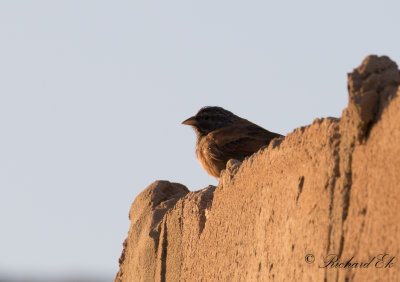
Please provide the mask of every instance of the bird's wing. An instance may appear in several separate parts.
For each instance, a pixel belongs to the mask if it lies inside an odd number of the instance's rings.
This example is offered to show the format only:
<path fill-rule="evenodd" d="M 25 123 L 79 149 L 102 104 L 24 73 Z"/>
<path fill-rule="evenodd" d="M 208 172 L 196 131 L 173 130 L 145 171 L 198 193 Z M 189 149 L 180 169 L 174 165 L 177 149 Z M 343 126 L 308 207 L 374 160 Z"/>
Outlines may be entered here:
<path fill-rule="evenodd" d="M 259 126 L 244 119 L 240 119 L 230 126 L 216 130 L 210 133 L 206 138 L 212 138 L 213 144 L 216 144 L 210 150 L 212 158 L 216 160 L 227 161 L 230 159 L 237 159 L 241 161 L 246 157 L 254 153 L 264 146 L 269 144 L 272 139 L 282 136 L 280 134 L 274 133 L 266 130 Z"/>

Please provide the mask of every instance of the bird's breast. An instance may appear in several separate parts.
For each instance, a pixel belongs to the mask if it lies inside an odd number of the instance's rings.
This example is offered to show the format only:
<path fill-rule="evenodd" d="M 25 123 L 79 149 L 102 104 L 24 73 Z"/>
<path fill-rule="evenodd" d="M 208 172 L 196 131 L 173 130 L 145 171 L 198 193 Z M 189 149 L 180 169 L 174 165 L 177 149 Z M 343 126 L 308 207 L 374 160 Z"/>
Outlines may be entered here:
<path fill-rule="evenodd" d="M 212 141 L 205 137 L 202 138 L 198 140 L 196 147 L 196 155 L 203 168 L 211 175 L 217 178 L 219 178 L 221 170 L 224 169 L 219 162 L 212 157 L 212 146 L 216 146 Z"/>

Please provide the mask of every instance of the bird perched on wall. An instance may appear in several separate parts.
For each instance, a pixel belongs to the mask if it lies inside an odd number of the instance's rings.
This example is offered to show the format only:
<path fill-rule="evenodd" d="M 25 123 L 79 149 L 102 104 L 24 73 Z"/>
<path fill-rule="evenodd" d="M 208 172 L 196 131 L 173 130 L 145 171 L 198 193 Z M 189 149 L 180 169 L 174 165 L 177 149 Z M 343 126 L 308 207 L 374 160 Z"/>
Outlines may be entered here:
<path fill-rule="evenodd" d="M 272 139 L 283 136 L 269 131 L 220 107 L 211 106 L 213 107 L 204 107 L 199 110 L 196 115 L 185 120 L 181 124 L 189 125 L 193 127 L 197 136 L 196 153 L 198 159 L 205 170 L 212 176 L 219 178 L 221 171 L 226 168 L 226 164 L 230 158 L 242 161 L 247 157 L 258 151 L 262 147 L 268 145 Z"/>

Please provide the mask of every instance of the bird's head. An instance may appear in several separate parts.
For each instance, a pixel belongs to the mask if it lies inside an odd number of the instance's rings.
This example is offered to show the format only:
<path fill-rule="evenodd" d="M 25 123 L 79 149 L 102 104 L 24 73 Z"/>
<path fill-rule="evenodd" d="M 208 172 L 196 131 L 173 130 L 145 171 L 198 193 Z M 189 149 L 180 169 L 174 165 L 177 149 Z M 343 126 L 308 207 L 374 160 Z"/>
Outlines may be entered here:
<path fill-rule="evenodd" d="M 207 106 L 209 107 L 204 107 L 199 110 L 195 116 L 189 118 L 182 122 L 182 124 L 189 125 L 193 127 L 198 137 L 204 136 L 213 131 L 221 128 L 229 126 L 233 123 L 240 118 L 229 111 L 224 109 L 221 107 L 211 106 Z"/>

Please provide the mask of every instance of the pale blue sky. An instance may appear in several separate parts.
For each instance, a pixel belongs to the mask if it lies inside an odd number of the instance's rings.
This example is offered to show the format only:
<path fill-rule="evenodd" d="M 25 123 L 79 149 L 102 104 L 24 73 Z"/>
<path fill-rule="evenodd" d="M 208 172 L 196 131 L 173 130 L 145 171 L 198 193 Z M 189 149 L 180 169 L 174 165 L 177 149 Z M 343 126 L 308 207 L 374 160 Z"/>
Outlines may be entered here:
<path fill-rule="evenodd" d="M 182 183 L 194 191 L 218 182 L 202 169 L 194 154 L 195 136 L 191 129 L 179 123 L 206 105 L 219 105 L 272 131 L 287 134 L 297 127 L 309 124 L 317 117 L 338 116 L 347 104 L 346 75 L 369 54 L 385 54 L 400 63 L 400 5 L 398 1 L 253 1 L 0 1 L 0 223 L 0 275 L 62 275 L 66 273 L 82 273 L 114 277 L 118 267 L 118 259 L 129 228 L 128 214 L 131 203 L 140 191 L 159 178 Z"/>

